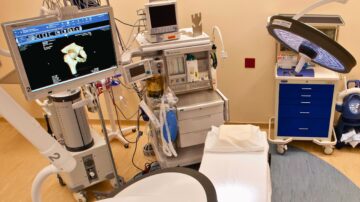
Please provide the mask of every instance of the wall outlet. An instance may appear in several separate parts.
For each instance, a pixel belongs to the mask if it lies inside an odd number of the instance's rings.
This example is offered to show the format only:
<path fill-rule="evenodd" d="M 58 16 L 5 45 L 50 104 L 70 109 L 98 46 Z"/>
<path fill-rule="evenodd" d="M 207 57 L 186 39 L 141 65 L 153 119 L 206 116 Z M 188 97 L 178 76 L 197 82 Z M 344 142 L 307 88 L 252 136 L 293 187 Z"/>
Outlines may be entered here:
<path fill-rule="evenodd" d="M 245 68 L 255 68 L 256 64 L 256 59 L 254 58 L 245 58 Z"/>

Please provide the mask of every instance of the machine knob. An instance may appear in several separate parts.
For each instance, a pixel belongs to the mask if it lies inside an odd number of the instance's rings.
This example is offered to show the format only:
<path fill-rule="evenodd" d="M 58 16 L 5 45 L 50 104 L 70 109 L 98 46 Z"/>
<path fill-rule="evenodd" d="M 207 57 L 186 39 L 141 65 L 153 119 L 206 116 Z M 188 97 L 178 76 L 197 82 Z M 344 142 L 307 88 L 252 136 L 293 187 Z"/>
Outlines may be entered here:
<path fill-rule="evenodd" d="M 95 172 L 91 171 L 89 173 L 90 177 L 94 178 L 96 176 Z"/>

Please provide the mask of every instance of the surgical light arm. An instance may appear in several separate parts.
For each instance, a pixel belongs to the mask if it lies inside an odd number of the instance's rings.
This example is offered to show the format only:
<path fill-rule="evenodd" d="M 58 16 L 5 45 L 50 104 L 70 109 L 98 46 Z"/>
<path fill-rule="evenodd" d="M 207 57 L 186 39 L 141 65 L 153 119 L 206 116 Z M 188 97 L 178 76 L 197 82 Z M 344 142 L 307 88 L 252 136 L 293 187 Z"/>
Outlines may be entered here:
<path fill-rule="evenodd" d="M 301 12 L 294 16 L 293 19 L 296 20 L 300 19 L 302 16 L 315 9 L 321 6 L 329 3 L 336 2 L 340 3 L 345 4 L 349 1 L 347 0 L 320 0 L 318 1 L 313 4 L 312 4 L 306 8 Z"/>

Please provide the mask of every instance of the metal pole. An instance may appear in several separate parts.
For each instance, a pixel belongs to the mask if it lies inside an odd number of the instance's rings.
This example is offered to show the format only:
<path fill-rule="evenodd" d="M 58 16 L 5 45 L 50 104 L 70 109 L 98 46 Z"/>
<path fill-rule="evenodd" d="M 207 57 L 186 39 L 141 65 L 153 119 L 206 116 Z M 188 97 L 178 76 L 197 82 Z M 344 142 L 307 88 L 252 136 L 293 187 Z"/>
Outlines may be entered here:
<path fill-rule="evenodd" d="M 102 128 L 102 130 L 104 134 L 104 138 L 106 142 L 111 159 L 116 181 L 115 190 L 119 189 L 121 185 L 121 181 L 118 174 L 115 163 L 111 147 L 105 122 L 101 108 L 98 95 L 97 92 L 95 97 L 96 99 L 96 103 L 98 107 L 98 113 L 100 120 Z"/>
<path fill-rule="evenodd" d="M 116 133 L 117 130 L 115 120 L 113 113 L 111 102 L 112 102 L 110 96 L 109 92 L 106 88 L 106 84 L 103 84 L 103 90 L 105 101 L 106 106 L 109 118 L 110 119 L 111 131 L 112 132 Z"/>

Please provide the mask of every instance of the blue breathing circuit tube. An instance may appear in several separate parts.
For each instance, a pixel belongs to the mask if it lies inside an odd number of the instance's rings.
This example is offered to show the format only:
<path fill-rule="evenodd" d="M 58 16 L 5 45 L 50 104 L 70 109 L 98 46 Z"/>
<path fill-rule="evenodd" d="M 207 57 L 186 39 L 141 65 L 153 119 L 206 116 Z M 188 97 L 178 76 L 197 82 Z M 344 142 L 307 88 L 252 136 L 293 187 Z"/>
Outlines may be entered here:
<path fill-rule="evenodd" d="M 161 100 L 160 113 L 160 127 L 162 143 L 162 147 L 163 151 L 166 155 L 170 157 L 172 156 L 177 157 L 177 154 L 175 149 L 173 145 L 173 141 L 175 141 L 177 136 L 177 128 L 178 128 L 176 116 L 176 110 L 172 108 L 170 108 L 168 104 L 165 104 L 165 100 L 164 96 Z"/>

